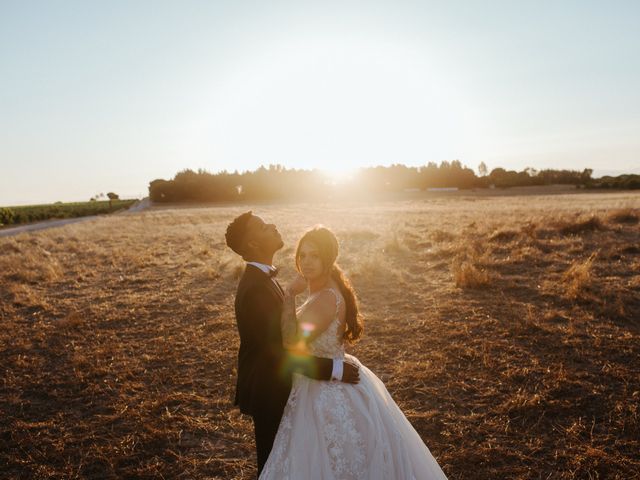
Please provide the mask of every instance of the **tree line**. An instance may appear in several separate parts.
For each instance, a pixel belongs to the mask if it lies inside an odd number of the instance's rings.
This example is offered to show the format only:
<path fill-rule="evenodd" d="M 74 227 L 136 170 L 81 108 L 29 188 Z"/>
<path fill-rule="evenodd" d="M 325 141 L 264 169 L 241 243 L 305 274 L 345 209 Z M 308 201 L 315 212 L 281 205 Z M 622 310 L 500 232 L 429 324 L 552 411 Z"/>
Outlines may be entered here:
<path fill-rule="evenodd" d="M 363 193 L 375 194 L 435 188 L 449 188 L 468 189 L 494 187 L 501 188 L 524 186 L 559 184 L 569 184 L 587 188 L 640 188 L 640 175 L 624 175 L 613 177 L 592 178 L 592 169 L 585 169 L 581 171 L 548 169 L 538 170 L 527 168 L 519 172 L 496 167 L 489 173 L 485 164 L 481 163 L 478 169 L 480 176 L 457 160 L 438 163 L 430 162 L 426 166 L 410 167 L 400 164 L 363 168 L 348 182 L 333 182 L 320 170 L 288 169 L 281 165 L 263 166 L 254 171 L 213 173 L 200 169 L 196 171 L 186 169 L 176 174 L 172 180 L 156 179 L 149 183 L 149 198 L 155 202 L 220 202 L 244 200 L 261 200 L 326 198 L 330 196 L 356 196 Z"/>

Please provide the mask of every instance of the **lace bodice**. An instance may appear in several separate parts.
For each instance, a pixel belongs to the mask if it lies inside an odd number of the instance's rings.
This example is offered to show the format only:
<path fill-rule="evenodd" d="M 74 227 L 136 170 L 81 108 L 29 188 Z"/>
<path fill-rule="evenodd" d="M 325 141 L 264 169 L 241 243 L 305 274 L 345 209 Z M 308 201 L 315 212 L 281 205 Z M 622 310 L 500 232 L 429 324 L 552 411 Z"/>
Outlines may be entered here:
<path fill-rule="evenodd" d="M 339 313 L 344 300 L 339 292 L 332 288 L 328 288 L 317 292 L 311 295 L 304 304 L 300 306 L 297 310 L 298 315 L 302 313 L 307 305 L 321 292 L 328 290 L 332 292 L 336 297 L 336 309 L 333 321 L 319 336 L 309 343 L 309 349 L 311 354 L 318 357 L 329 358 L 343 358 L 345 352 L 343 339 L 337 335 L 342 326 L 343 321 L 341 321 Z"/>

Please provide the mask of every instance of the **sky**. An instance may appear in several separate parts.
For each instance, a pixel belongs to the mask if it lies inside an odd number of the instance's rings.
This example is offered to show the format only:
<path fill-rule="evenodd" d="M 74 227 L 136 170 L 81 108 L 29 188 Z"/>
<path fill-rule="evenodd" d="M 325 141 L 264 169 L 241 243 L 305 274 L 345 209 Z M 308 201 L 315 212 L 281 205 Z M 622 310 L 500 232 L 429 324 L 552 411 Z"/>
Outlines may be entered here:
<path fill-rule="evenodd" d="M 252 170 L 261 165 L 280 164 L 294 168 L 323 168 L 338 177 L 360 167 L 401 163 L 412 166 L 457 159 L 475 170 L 479 164 L 510 169 L 542 168 L 593 169 L 595 174 L 640 172 L 640 1 L 539 0 L 535 1 L 308 1 L 270 2 L 224 1 L 0 1 L 0 206 L 82 200 L 111 191 L 128 198 L 142 198 L 155 178 L 169 179 L 182 170 Z"/>

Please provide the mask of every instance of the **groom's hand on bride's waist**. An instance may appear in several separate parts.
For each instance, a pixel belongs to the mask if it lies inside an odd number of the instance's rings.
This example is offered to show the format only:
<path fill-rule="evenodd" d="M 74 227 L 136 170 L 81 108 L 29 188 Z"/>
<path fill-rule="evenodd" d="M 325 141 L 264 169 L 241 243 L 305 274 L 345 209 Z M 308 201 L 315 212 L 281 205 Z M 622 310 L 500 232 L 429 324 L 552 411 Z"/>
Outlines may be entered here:
<path fill-rule="evenodd" d="M 341 381 L 345 383 L 355 384 L 359 383 L 359 369 L 357 365 L 345 361 L 343 367 L 343 373 Z"/>

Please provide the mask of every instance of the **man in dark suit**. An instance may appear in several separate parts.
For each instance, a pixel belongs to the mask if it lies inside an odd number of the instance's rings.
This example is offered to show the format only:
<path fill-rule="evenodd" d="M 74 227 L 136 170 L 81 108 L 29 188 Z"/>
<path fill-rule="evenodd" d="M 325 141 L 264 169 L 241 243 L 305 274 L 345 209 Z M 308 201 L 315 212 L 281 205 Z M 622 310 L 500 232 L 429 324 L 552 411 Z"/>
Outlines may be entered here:
<path fill-rule="evenodd" d="M 285 294 L 275 278 L 276 269 L 272 266 L 274 254 L 283 247 L 283 241 L 275 225 L 266 223 L 258 216 L 246 212 L 233 220 L 226 230 L 226 244 L 248 263 L 239 283 L 235 301 L 235 310 L 237 326 L 240 337 L 240 345 L 238 357 L 238 372 L 235 401 L 242 413 L 252 416 L 254 424 L 258 466 L 258 477 L 269 456 L 292 385 L 292 373 L 297 372 L 317 380 L 334 380 L 349 383 L 359 383 L 359 374 L 357 366 L 342 361 L 310 356 L 289 355 L 283 346 L 280 322 Z"/>

